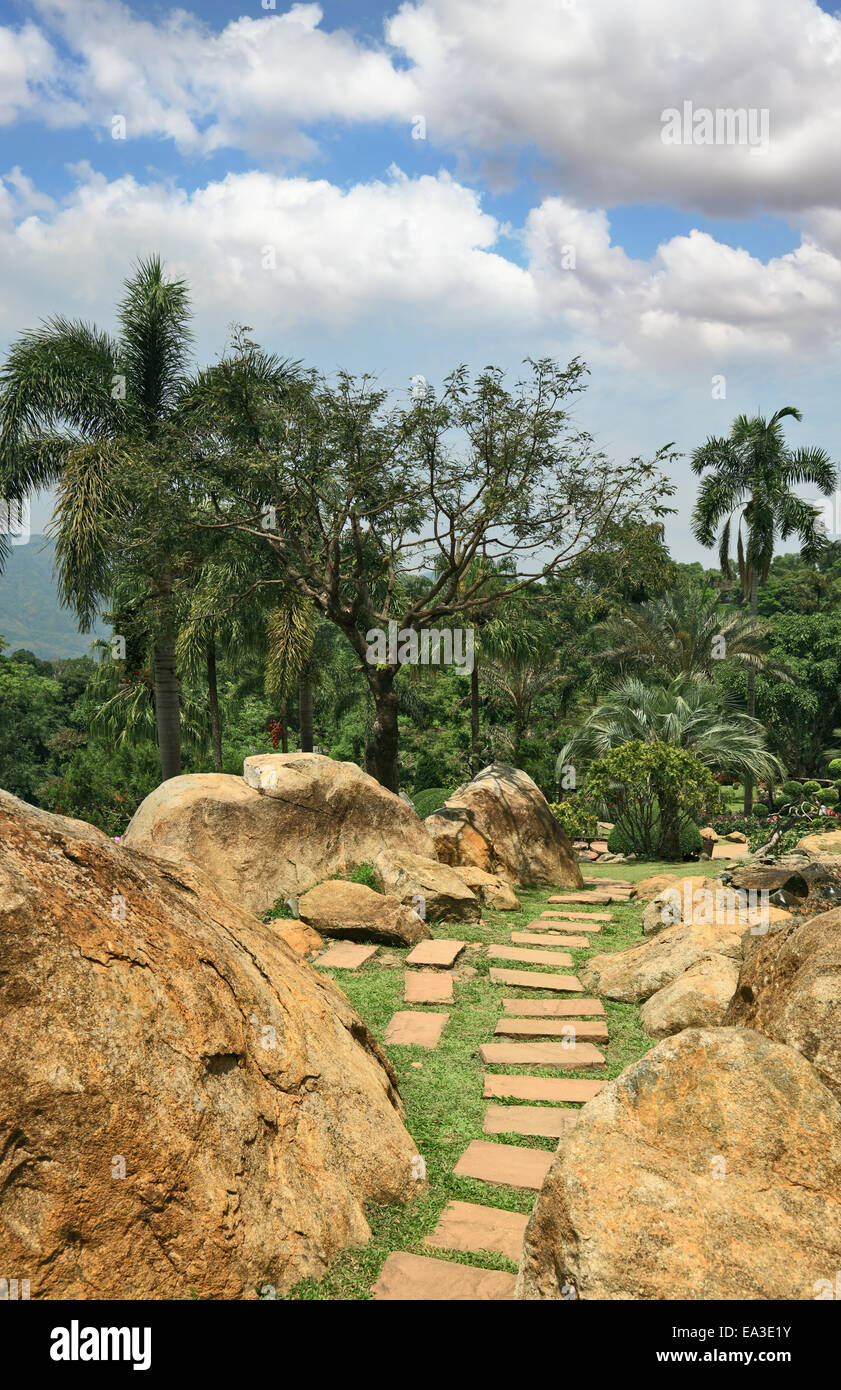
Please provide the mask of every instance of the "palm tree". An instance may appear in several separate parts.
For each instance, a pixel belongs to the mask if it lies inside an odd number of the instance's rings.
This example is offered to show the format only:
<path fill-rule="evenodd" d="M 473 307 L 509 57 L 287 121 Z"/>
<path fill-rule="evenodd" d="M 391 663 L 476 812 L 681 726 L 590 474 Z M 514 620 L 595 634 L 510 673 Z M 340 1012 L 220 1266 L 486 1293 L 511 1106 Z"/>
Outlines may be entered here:
<path fill-rule="evenodd" d="M 650 674 L 668 681 L 683 676 L 692 679 L 709 679 L 721 661 L 725 660 L 751 670 L 771 669 L 761 643 L 768 625 L 743 609 L 721 605 L 717 594 L 685 578 L 675 588 L 658 597 L 613 615 L 597 627 L 596 634 L 606 644 L 593 657 L 597 663 Z"/>
<path fill-rule="evenodd" d="M 14 342 L 0 376 L 0 495 L 17 500 L 36 489 L 59 484 L 59 499 L 55 516 L 58 583 L 61 600 L 75 609 L 81 631 L 89 631 L 112 581 L 114 568 L 131 543 L 133 525 L 143 526 L 142 504 L 138 509 L 138 478 L 149 486 L 148 507 L 164 509 L 172 499 L 171 440 L 166 436 L 186 381 L 188 350 L 191 340 L 188 292 L 184 281 L 165 279 L 160 259 L 152 257 L 139 263 L 118 306 L 119 336 L 114 337 L 92 325 L 56 316 Z M 181 772 L 180 694 L 176 668 L 176 621 L 173 565 L 166 548 L 151 567 L 155 580 L 150 609 L 154 619 L 154 706 L 162 781 Z"/>
<path fill-rule="evenodd" d="M 756 719 L 738 710 L 724 693 L 711 683 L 678 678 L 665 687 L 649 687 L 636 677 L 626 677 L 591 713 L 560 751 L 556 763 L 556 779 L 559 783 L 562 769 L 568 765 L 581 765 L 624 744 L 637 741 L 668 743 L 687 750 L 709 768 L 764 780 L 777 778 L 782 771 L 778 760 L 766 749 L 764 728 Z"/>
<path fill-rule="evenodd" d="M 693 515 L 692 532 L 701 544 L 712 547 L 718 527 L 719 561 L 725 576 L 731 578 L 730 546 L 733 517 L 737 514 L 737 564 L 742 593 L 754 618 L 758 613 L 758 589 L 768 576 L 777 536 L 784 540 L 797 536 L 802 558 L 812 561 L 826 541 L 818 527 L 821 509 L 798 496 L 792 488 L 806 484 L 814 486 L 826 497 L 834 493 L 838 471 L 823 448 L 789 449 L 783 436 L 782 421 L 790 416 L 800 422 L 802 412 L 788 405 L 769 418 L 740 416 L 733 422 L 728 438 L 710 438 L 692 453 L 692 470 L 703 477 Z M 748 666 L 747 715 L 755 715 L 756 668 Z M 749 815 L 752 805 L 752 777 L 745 777 L 745 813 Z M 744 521 L 746 538 L 741 534 Z"/>
<path fill-rule="evenodd" d="M 313 751 L 313 685 L 315 674 L 315 644 L 319 621 L 316 609 L 298 594 L 291 594 L 270 611 L 268 623 L 268 652 L 265 676 L 265 690 L 268 695 L 280 700 L 284 708 L 296 686 L 298 690 L 301 752 Z"/>
<path fill-rule="evenodd" d="M 503 604 L 497 616 L 484 626 L 481 642 L 482 659 L 481 678 L 491 691 L 512 707 L 513 728 L 509 738 L 514 765 L 518 765 L 524 736 L 528 729 L 535 702 L 546 692 L 566 679 L 566 672 L 558 660 L 554 631 L 547 624 L 536 619 L 533 605 L 514 600 Z"/>

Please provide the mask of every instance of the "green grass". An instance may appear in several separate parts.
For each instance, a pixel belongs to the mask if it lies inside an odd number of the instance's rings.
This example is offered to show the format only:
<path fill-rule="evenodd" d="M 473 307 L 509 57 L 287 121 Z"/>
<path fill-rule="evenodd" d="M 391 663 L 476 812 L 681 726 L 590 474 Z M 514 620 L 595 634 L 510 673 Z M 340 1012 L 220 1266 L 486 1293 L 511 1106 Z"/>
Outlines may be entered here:
<path fill-rule="evenodd" d="M 534 1073 L 535 1067 L 485 1067 L 479 1059 L 479 1045 L 490 1041 L 497 1020 L 503 1016 L 502 999 L 522 992 L 491 983 L 486 953 L 469 947 L 474 944 L 510 944 L 510 933 L 539 916 L 552 889 L 519 892 L 521 912 L 485 912 L 481 923 L 436 924 L 435 934 L 469 942 L 458 963 L 476 969 L 473 978 L 455 981 L 455 1000 L 445 1007 L 451 1014 L 436 1050 L 405 1046 L 385 1048 L 395 1067 L 409 1131 L 426 1162 L 428 1186 L 412 1204 L 370 1207 L 367 1214 L 373 1236 L 367 1246 L 344 1251 L 321 1281 L 304 1280 L 284 1295 L 287 1300 L 366 1300 L 387 1256 L 394 1250 L 441 1255 L 422 1245 L 448 1201 L 457 1199 L 528 1213 L 533 1205 L 534 1193 L 454 1176 L 453 1168 L 471 1139 L 497 1140 L 552 1152 L 558 1141 L 546 1138 L 484 1134 L 482 1125 L 487 1102 L 482 1098 L 482 1072 Z M 403 1007 L 403 961 L 407 951 L 388 947 L 356 973 L 330 971 L 381 1043 L 391 1015 Z M 562 1074 L 609 1080 L 655 1045 L 641 1030 L 637 1006 L 605 1001 L 610 1043 L 597 1045 L 607 1056 L 607 1066 Z M 571 952 L 577 969 L 592 952 L 620 950 L 641 940 L 641 908 L 631 903 L 611 906 L 615 921 L 604 924 L 591 949 Z M 674 872 L 676 865 L 581 865 L 586 878 L 608 876 L 635 881 L 664 868 Z M 445 1258 L 490 1269 L 516 1270 L 504 1257 L 450 1251 Z M 682 872 L 697 872 L 696 866 L 682 866 Z M 528 998 L 540 997 L 539 992 L 529 990 Z"/>

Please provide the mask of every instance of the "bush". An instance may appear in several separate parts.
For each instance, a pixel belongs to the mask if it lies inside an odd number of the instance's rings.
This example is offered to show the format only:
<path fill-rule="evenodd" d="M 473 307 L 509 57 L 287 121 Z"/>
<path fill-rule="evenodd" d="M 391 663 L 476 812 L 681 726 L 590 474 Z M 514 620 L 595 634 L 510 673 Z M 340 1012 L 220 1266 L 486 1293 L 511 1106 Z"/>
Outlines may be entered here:
<path fill-rule="evenodd" d="M 763 818 L 767 817 L 769 813 L 769 808 L 764 802 L 755 802 L 752 809 L 754 817 Z"/>
<path fill-rule="evenodd" d="M 635 838 L 626 825 L 618 821 L 608 836 L 608 848 L 610 853 L 625 854 L 635 854 L 639 857 L 657 859 L 661 857 L 659 853 L 647 855 L 634 849 Z M 699 827 L 693 822 L 684 819 L 680 826 L 680 855 L 685 858 L 701 854 L 702 842 Z M 658 816 L 654 832 L 659 839 L 661 835 Z"/>
<path fill-rule="evenodd" d="M 382 883 L 373 865 L 366 862 L 357 866 L 347 874 L 342 876 L 346 881 L 366 886 L 377 892 L 382 892 Z"/>
<path fill-rule="evenodd" d="M 696 821 L 707 818 L 723 806 L 721 792 L 708 768 L 688 751 L 664 742 L 636 740 L 623 745 L 595 760 L 587 770 L 582 792 L 596 805 L 605 808 L 608 818 L 614 821 L 614 831 L 607 844 L 614 853 L 631 853 L 647 859 L 676 858 L 700 851 L 701 843 Z"/>
<path fill-rule="evenodd" d="M 841 779 L 841 758 L 837 758 L 830 761 L 828 765 L 828 772 L 829 776 L 837 779 Z"/>
<path fill-rule="evenodd" d="M 452 792 L 442 787 L 434 787 L 415 792 L 412 799 L 417 815 L 424 820 L 428 815 L 441 808 Z"/>
<path fill-rule="evenodd" d="M 781 796 L 784 801 L 796 801 L 802 798 L 804 789 L 803 784 L 795 780 L 790 780 L 783 783 L 781 790 Z"/>
<path fill-rule="evenodd" d="M 563 801 L 550 804 L 550 809 L 571 841 L 582 839 L 591 839 L 596 836 L 598 819 L 592 807 L 588 805 L 579 793 L 575 793 Z"/>
<path fill-rule="evenodd" d="M 839 797 L 839 791 L 834 787 L 822 789 L 820 795 L 819 799 L 821 803 L 828 806 L 837 804 Z"/>
<path fill-rule="evenodd" d="M 822 790 L 820 783 L 816 780 L 810 779 L 803 784 L 803 789 L 805 793 L 811 797 L 817 796 Z"/>

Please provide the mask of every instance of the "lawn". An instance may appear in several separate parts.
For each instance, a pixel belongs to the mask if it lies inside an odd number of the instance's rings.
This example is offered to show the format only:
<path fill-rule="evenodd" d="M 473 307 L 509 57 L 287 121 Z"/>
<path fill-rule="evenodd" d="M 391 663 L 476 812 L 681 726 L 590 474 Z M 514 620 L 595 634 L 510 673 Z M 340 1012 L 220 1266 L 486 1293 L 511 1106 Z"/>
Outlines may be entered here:
<path fill-rule="evenodd" d="M 476 974 L 455 982 L 455 999 L 447 1007 L 451 1016 L 436 1050 L 397 1045 L 386 1049 L 397 1071 L 407 1127 L 427 1165 L 428 1186 L 414 1203 L 368 1209 L 372 1238 L 368 1245 L 344 1252 L 321 1281 L 304 1280 L 284 1295 L 287 1300 L 366 1300 L 388 1254 L 395 1250 L 440 1255 L 422 1245 L 448 1201 L 458 1199 L 524 1212 L 531 1211 L 534 1193 L 454 1176 L 453 1168 L 471 1139 L 488 1139 L 553 1151 L 556 1140 L 483 1133 L 482 1071 L 535 1072 L 535 1067 L 485 1068 L 478 1055 L 479 1045 L 490 1040 L 496 1023 L 503 1013 L 502 998 L 520 991 L 490 983 L 488 957 L 478 948 L 485 944 L 510 944 L 510 930 L 523 927 L 544 909 L 551 889 L 520 891 L 521 912 L 485 912 L 481 923 L 435 925 L 435 934 L 469 942 L 457 965 L 469 965 Z M 403 1008 L 403 963 L 407 950 L 383 948 L 357 973 L 331 972 L 381 1043 L 392 1014 Z M 599 1046 L 609 1060 L 606 1068 L 562 1074 L 611 1079 L 655 1045 L 640 1029 L 637 1006 L 605 1001 L 610 1042 Z M 616 921 L 604 924 L 593 950 L 617 951 L 641 939 L 641 908 L 629 903 L 611 906 Z M 636 881 L 655 872 L 716 873 L 723 866 L 709 862 L 701 865 L 581 865 L 586 879 L 613 877 Z M 447 1258 L 484 1267 L 515 1271 L 515 1266 L 501 1256 L 452 1253 Z M 571 952 L 577 967 L 591 953 L 583 949 Z M 541 997 L 537 991 L 528 991 L 529 997 Z"/>

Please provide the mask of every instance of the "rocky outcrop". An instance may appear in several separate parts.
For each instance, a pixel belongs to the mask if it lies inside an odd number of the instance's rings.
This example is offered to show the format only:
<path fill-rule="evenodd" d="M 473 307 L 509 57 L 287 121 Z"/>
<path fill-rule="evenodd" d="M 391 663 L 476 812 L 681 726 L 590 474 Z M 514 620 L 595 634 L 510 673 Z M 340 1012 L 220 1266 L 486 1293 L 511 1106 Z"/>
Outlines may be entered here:
<path fill-rule="evenodd" d="M 623 1002 L 640 1002 L 676 979 L 697 962 L 710 955 L 724 955 L 736 960 L 741 959 L 743 925 L 700 925 L 679 923 L 661 931 L 650 939 L 625 950 L 591 957 L 579 970 L 579 977 L 588 993 Z"/>
<path fill-rule="evenodd" d="M 733 958 L 717 953 L 700 959 L 670 983 L 650 996 L 640 1009 L 640 1020 L 644 1031 L 650 1036 L 659 1038 L 671 1035 L 689 1027 L 712 1027 L 721 1025 L 737 985 L 740 964 Z"/>
<path fill-rule="evenodd" d="M 841 856 L 841 830 L 834 830 L 823 833 L 806 836 L 799 841 L 796 848 L 818 858 L 829 856 Z"/>
<path fill-rule="evenodd" d="M 323 936 L 408 946 L 431 937 L 430 929 L 418 914 L 395 897 L 378 893 L 365 885 L 334 879 L 317 886 L 301 896 L 298 907 L 301 918 Z"/>
<path fill-rule="evenodd" d="M 310 955 L 323 948 L 323 942 L 318 933 L 301 921 L 281 919 L 273 923 L 273 928 L 282 939 L 295 951 L 301 955 Z"/>
<path fill-rule="evenodd" d="M 693 923 L 697 925 L 742 923 L 743 927 L 779 921 L 790 922 L 790 915 L 786 909 L 768 902 L 767 891 L 764 896 L 755 890 L 736 891 L 718 880 L 694 876 L 675 881 L 655 895 L 644 909 L 642 921 L 643 933 L 648 936 L 678 922 Z"/>
<path fill-rule="evenodd" d="M 452 866 L 452 870 L 477 897 L 483 905 L 496 910 L 505 911 L 519 910 L 521 905 L 510 885 L 497 875 L 493 875 L 479 868 L 468 866 Z"/>
<path fill-rule="evenodd" d="M 841 1107 L 800 1053 L 745 1029 L 686 1030 L 662 1042 L 583 1107 L 576 1125 L 564 1135 L 528 1223 L 517 1289 L 518 1298 L 535 1300 L 813 1300 L 841 1266 Z"/>
<path fill-rule="evenodd" d="M 283 1291 L 304 1276 L 321 1277 L 335 1254 L 368 1238 L 365 1204 L 405 1199 L 418 1189 L 412 1166 L 416 1147 L 406 1130 L 390 1064 L 344 994 L 291 950 L 274 929 L 223 898 L 206 876 L 115 845 L 89 825 L 46 814 L 0 792 L 0 1017 L 0 1240 L 4 1269 L 30 1278 L 32 1299 L 237 1299 L 268 1283 Z"/>
<path fill-rule="evenodd" d="M 688 877 L 684 877 L 677 874 L 658 874 L 641 880 L 631 888 L 630 897 L 637 900 L 648 901 L 658 897 L 667 890 L 677 888 L 682 897 L 683 891 L 683 884 L 689 884 L 692 892 L 697 888 L 703 888 L 709 881 L 705 876 L 699 875 Z"/>
<path fill-rule="evenodd" d="M 390 849 L 379 854 L 374 861 L 374 866 L 386 893 L 396 896 L 400 902 L 412 907 L 424 920 L 476 921 L 480 919 L 481 911 L 479 900 L 454 870 L 436 859 L 399 850 Z"/>
<path fill-rule="evenodd" d="M 207 873 L 228 899 L 260 915 L 282 898 L 296 896 L 330 878 L 390 852 L 406 852 L 436 860 L 435 847 L 414 810 L 355 765 L 314 754 L 293 753 L 252 757 L 244 762 L 244 779 L 222 774 L 198 774 L 176 777 L 160 785 L 144 800 L 129 825 L 123 844 Z"/>
<path fill-rule="evenodd" d="M 499 876 L 511 884 L 530 886 L 545 883 L 579 889 L 583 882 L 571 844 L 536 784 L 525 772 L 496 762 L 482 771 L 448 798 L 443 808 L 427 818 L 425 824 L 434 841 L 439 860 L 449 865 L 476 867 Z"/>
<path fill-rule="evenodd" d="M 764 938 L 756 938 L 749 947 L 725 1022 L 754 1029 L 802 1053 L 812 1063 L 828 1088 L 841 1100 L 841 909 L 836 909 Z"/>

